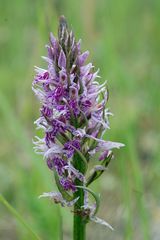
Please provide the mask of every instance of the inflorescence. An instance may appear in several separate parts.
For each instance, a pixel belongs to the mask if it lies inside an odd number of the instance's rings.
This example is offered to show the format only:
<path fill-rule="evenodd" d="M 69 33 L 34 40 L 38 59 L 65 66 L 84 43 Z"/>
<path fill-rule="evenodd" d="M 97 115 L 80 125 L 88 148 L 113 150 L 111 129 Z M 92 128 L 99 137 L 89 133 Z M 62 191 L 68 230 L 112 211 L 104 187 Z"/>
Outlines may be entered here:
<path fill-rule="evenodd" d="M 42 57 L 48 64 L 47 70 L 35 66 L 36 74 L 33 83 L 33 91 L 38 98 L 41 104 L 40 113 L 40 117 L 35 122 L 38 129 L 43 129 L 45 134 L 44 138 L 35 137 L 35 151 L 43 155 L 50 170 L 54 173 L 55 179 L 59 192 L 44 193 L 39 197 L 50 197 L 55 203 L 59 203 L 63 206 L 73 206 L 78 201 L 79 196 L 75 195 L 76 191 L 80 188 L 84 190 L 84 204 L 80 207 L 79 211 L 87 220 L 92 220 L 111 227 L 109 224 L 95 216 L 99 206 L 99 196 L 87 187 L 100 176 L 105 170 L 113 156 L 112 151 L 113 148 L 119 148 L 125 145 L 116 142 L 106 141 L 102 139 L 105 132 L 109 127 L 109 123 L 108 118 L 111 113 L 106 107 L 108 96 L 107 83 L 100 84 L 98 80 L 98 71 L 94 71 L 94 66 L 90 63 L 85 63 L 89 54 L 89 51 L 81 52 L 81 41 L 76 42 L 73 32 L 69 30 L 65 18 L 61 16 L 58 33 L 58 39 L 55 38 L 51 32 L 50 37 L 50 44 L 46 46 L 48 53 L 48 57 Z M 91 194 L 95 200 L 94 204 L 90 204 L 89 196 Z M 93 166 L 97 160 L 97 165 Z M 91 165 L 93 169 L 89 171 Z"/>

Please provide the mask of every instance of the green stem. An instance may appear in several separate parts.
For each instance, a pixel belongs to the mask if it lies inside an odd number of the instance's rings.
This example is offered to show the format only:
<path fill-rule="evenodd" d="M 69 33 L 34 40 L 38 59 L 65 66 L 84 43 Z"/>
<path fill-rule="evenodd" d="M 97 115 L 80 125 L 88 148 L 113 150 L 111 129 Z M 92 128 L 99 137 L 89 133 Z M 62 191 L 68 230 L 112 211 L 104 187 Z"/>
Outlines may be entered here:
<path fill-rule="evenodd" d="M 79 199 L 75 205 L 74 210 L 74 222 L 73 239 L 76 240 L 85 240 L 86 238 L 86 223 L 83 218 L 80 211 L 79 212 L 80 208 L 79 206 L 82 206 L 84 204 L 83 200 L 84 198 L 83 189 L 79 189 L 76 193 L 76 195 L 80 196 L 81 197 Z"/>
<path fill-rule="evenodd" d="M 80 197 L 79 198 L 74 207 L 74 216 L 73 233 L 73 240 L 85 240 L 86 238 L 86 222 L 82 214 L 82 208 L 81 208 L 84 204 L 84 189 L 80 188 L 78 188 L 76 192 L 74 194 L 74 198 Z M 81 159 L 77 153 L 76 153 L 74 157 L 74 164 L 75 168 L 79 170 L 80 172 L 84 174 L 85 172 L 85 168 L 84 163 Z M 76 179 L 75 184 L 79 186 L 83 186 L 83 184 L 80 180 Z"/>

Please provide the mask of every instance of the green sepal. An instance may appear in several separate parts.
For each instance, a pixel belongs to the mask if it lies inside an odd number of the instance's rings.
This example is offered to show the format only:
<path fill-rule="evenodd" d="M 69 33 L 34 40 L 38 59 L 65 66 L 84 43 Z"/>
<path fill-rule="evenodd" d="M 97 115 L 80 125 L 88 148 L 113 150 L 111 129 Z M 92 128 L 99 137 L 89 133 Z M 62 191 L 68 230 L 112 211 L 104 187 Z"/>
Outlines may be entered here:
<path fill-rule="evenodd" d="M 86 186 L 88 186 L 98 178 L 101 176 L 104 171 L 105 170 L 96 170 L 88 177 L 87 181 Z M 102 166 L 107 167 L 112 158 L 113 154 L 112 153 L 104 160 L 103 161 L 101 164 Z"/>

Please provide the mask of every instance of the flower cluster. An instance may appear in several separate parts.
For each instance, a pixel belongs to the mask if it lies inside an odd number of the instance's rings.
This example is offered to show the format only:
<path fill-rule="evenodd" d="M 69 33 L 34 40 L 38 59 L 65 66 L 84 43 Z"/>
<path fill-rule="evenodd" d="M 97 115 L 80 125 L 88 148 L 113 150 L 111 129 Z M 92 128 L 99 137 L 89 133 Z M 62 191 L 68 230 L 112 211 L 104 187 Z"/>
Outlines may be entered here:
<path fill-rule="evenodd" d="M 49 196 L 57 203 L 61 203 L 62 205 L 71 206 L 75 204 L 79 197 L 75 198 L 75 193 L 80 185 L 84 192 L 84 203 L 81 210 L 89 210 L 88 218 L 97 220 L 91 213 L 88 203 L 88 185 L 90 184 L 102 174 L 112 157 L 111 149 L 116 148 L 120 148 L 124 144 L 102 140 L 105 130 L 109 128 L 108 116 L 112 115 L 106 107 L 108 96 L 107 85 L 105 81 L 101 86 L 98 80 L 98 71 L 94 71 L 94 66 L 90 63 L 86 64 L 86 62 L 89 52 L 81 52 L 81 41 L 76 42 L 73 32 L 69 30 L 65 18 L 61 16 L 57 40 L 51 32 L 50 37 L 50 44 L 46 46 L 48 53 L 48 57 L 42 57 L 48 64 L 47 70 L 35 66 L 36 74 L 33 83 L 33 90 L 40 101 L 41 105 L 40 114 L 40 118 L 35 121 L 37 128 L 43 129 L 45 134 L 43 139 L 36 137 L 35 144 L 35 151 L 43 155 L 50 170 L 54 172 L 56 183 L 60 192 L 45 193 L 41 196 Z M 97 158 L 98 166 L 88 175 L 87 167 L 93 158 Z"/>

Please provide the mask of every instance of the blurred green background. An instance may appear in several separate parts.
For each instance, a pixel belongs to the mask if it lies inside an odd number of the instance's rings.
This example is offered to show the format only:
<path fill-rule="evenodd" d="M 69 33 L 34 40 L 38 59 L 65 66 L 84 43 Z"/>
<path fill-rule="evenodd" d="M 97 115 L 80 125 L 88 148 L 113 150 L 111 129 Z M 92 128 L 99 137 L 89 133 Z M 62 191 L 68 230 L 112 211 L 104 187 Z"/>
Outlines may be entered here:
<path fill-rule="evenodd" d="M 88 239 L 133 240 L 160 240 L 160 193 L 159 189 L 160 173 L 160 154 L 159 150 L 160 134 L 159 116 L 160 118 L 159 96 L 160 84 L 159 80 L 160 40 L 159 28 L 160 24 L 160 0 L 123 0 L 119 1 L 103 0 L 50 0 L 44 1 L 32 0 L 0 0 L 0 144 L 0 191 L 9 202 L 41 237 L 45 240 L 55 239 L 60 240 L 63 227 L 64 240 L 72 240 L 72 215 L 68 209 L 62 209 L 45 199 L 39 200 L 38 197 L 42 192 L 56 189 L 51 173 L 47 168 L 41 157 L 33 152 L 32 139 L 36 133 L 33 122 L 39 115 L 38 109 L 39 105 L 31 90 L 31 85 L 34 74 L 33 65 L 41 66 L 45 65 L 39 56 L 47 54 L 44 46 L 48 41 L 49 32 L 57 33 L 58 16 L 62 14 L 66 16 L 75 33 L 77 39 L 81 38 L 83 42 L 82 46 L 83 50 L 90 49 L 90 59 L 96 67 L 100 69 L 101 81 L 108 79 L 108 83 L 110 91 L 109 107 L 115 116 L 110 119 L 111 128 L 106 135 L 106 139 L 124 142 L 127 147 L 115 152 L 115 158 L 109 166 L 108 170 L 94 186 L 101 194 L 101 207 L 98 215 L 107 220 L 115 228 L 114 232 L 92 223 L 88 225 Z M 34 239 L 4 206 L 0 202 L 0 240 L 21 240 Z"/>

